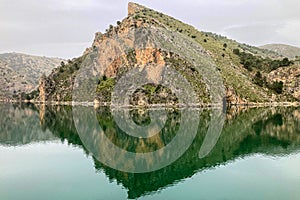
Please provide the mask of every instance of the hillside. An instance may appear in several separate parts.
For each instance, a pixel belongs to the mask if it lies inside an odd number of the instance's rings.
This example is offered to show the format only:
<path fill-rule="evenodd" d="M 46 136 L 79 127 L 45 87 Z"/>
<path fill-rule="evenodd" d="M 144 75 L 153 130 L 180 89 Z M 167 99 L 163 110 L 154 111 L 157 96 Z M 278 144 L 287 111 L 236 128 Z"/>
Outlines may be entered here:
<path fill-rule="evenodd" d="M 0 81 L 1 88 L 0 92 L 0 96 L 11 97 L 12 95 L 16 95 L 24 92 L 26 93 L 31 91 L 37 87 L 39 83 L 39 80 L 42 74 L 50 75 L 52 69 L 56 67 L 60 64 L 63 59 L 42 57 L 38 56 L 27 55 L 18 53 L 6 53 L 4 54 L 0 54 L 0 74 L 1 78 Z"/>
<path fill-rule="evenodd" d="M 291 59 L 295 59 L 295 57 L 299 56 L 300 58 L 300 48 L 298 47 L 282 44 L 268 44 L 266 45 L 260 46 L 260 48 L 270 50 L 275 52 L 279 54 L 289 58 Z"/>
<path fill-rule="evenodd" d="M 162 87 L 159 83 L 167 76 L 165 72 L 166 67 L 177 71 L 185 78 L 194 90 L 200 104 L 213 103 L 213 98 L 220 99 L 223 95 L 221 86 L 223 81 L 226 99 L 229 104 L 247 104 L 273 102 L 295 101 L 294 95 L 288 91 L 283 83 L 272 79 L 267 79 L 268 73 L 281 68 L 290 68 L 294 63 L 272 51 L 246 45 L 216 34 L 199 31 L 193 27 L 166 15 L 133 3 L 128 3 L 128 16 L 114 26 L 110 25 L 105 33 L 96 33 L 92 46 L 85 51 L 84 55 L 55 70 L 47 77 L 43 77 L 39 88 L 41 101 L 93 101 L 110 104 L 112 100 L 112 91 L 116 85 L 128 73 L 135 70 L 145 73 L 147 81 L 152 83 L 135 90 L 129 101 L 131 105 L 160 104 L 160 103 L 175 104 L 179 101 L 175 96 L 189 96 L 178 82 L 178 78 L 168 80 L 178 86 L 168 85 L 170 90 L 166 87 Z M 94 82 L 96 86 L 88 85 L 79 82 L 75 85 L 81 87 L 77 96 L 73 99 L 72 89 L 78 77 L 87 72 L 87 66 L 92 66 L 92 72 L 84 75 L 90 78 L 96 74 Z M 132 82 L 143 82 L 144 80 L 137 79 Z M 222 80 L 217 79 L 219 73 Z M 89 96 L 95 91 L 95 96 Z M 123 88 L 129 85 L 123 84 Z"/>

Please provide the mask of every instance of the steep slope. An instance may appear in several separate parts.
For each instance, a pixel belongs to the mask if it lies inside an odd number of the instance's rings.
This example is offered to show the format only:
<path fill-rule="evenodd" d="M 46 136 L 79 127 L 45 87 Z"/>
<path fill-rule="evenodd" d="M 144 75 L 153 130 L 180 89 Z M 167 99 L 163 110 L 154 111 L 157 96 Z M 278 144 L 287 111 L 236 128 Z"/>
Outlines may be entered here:
<path fill-rule="evenodd" d="M 281 55 L 289 58 L 292 59 L 296 58 L 298 55 L 300 58 L 300 48 L 298 47 L 282 44 L 269 44 L 261 46 L 260 47 L 260 48 L 270 50 L 276 52 Z"/>
<path fill-rule="evenodd" d="M 72 87 L 79 70 L 82 66 L 97 64 L 94 68 L 102 75 L 98 78 L 98 85 L 95 89 L 96 91 L 95 100 L 101 103 L 110 103 L 112 90 L 116 84 L 121 78 L 127 72 L 133 69 L 143 69 L 148 67 L 151 71 L 150 65 L 159 66 L 167 65 L 174 69 L 184 76 L 192 86 L 199 98 L 201 103 L 209 103 L 211 99 L 212 93 L 211 87 L 204 83 L 205 78 L 213 84 L 213 78 L 197 71 L 195 67 L 204 63 L 187 58 L 186 53 L 192 57 L 196 55 L 190 52 L 200 50 L 195 57 L 209 58 L 214 64 L 221 75 L 226 91 L 226 99 L 229 104 L 248 104 L 260 102 L 289 101 L 295 100 L 290 93 L 278 89 L 272 85 L 278 86 L 277 82 L 273 83 L 274 79 L 259 85 L 255 79 L 258 71 L 262 75 L 261 80 L 265 78 L 269 72 L 282 66 L 289 67 L 292 63 L 274 52 L 261 49 L 237 42 L 215 34 L 202 32 L 199 31 L 193 27 L 171 17 L 139 5 L 133 3 L 129 3 L 128 8 L 128 16 L 121 22 L 117 22 L 117 26 L 110 25 L 105 34 L 97 33 L 91 48 L 87 49 L 83 56 L 56 70 L 48 77 L 43 78 L 40 85 L 40 101 L 72 101 Z M 139 95 L 130 102 L 133 104 L 157 103 L 152 101 L 146 96 L 156 91 L 158 98 L 153 99 L 162 99 L 163 94 L 168 93 L 168 97 L 159 103 L 176 103 L 176 99 L 173 98 L 174 94 L 165 91 L 159 94 L 160 88 L 155 84 L 142 88 L 143 95 Z M 149 31 L 143 35 L 133 34 L 142 29 L 148 29 Z M 160 71 L 163 69 L 152 67 L 155 72 Z M 143 46 L 144 50 L 135 47 L 138 46 Z M 99 65 L 108 65 L 106 69 Z M 251 62 L 251 69 L 246 66 Z M 272 67 L 275 62 L 275 67 Z"/>
<path fill-rule="evenodd" d="M 64 59 L 53 58 L 49 58 L 36 56 L 27 55 L 18 53 L 6 53 L 4 54 L 0 54 L 0 83 L 3 96 L 10 97 L 19 93 L 26 92 L 30 92 L 38 86 L 41 75 L 44 74 L 49 75 L 52 69 L 58 66 Z"/>

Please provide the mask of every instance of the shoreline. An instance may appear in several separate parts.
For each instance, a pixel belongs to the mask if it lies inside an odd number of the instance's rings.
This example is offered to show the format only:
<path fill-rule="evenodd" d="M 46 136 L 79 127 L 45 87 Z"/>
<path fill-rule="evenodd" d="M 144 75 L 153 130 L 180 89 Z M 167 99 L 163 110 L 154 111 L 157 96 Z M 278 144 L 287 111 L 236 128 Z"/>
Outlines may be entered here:
<path fill-rule="evenodd" d="M 46 101 L 46 102 L 30 100 L 24 100 L 20 101 L 16 100 L 0 100 L 0 103 L 29 103 L 41 105 L 56 105 L 77 106 L 94 107 L 96 108 L 101 107 L 122 108 L 128 108 L 126 109 L 135 108 L 159 108 L 163 107 L 168 108 L 223 108 L 224 106 L 225 105 L 208 103 L 190 104 L 189 105 L 183 104 L 152 104 L 139 106 L 138 104 L 137 106 L 131 105 L 112 105 L 111 106 L 109 102 L 100 103 L 90 102 L 77 102 L 63 101 L 65 102 L 59 101 Z M 300 107 L 300 101 L 295 101 L 297 102 L 264 102 L 256 103 L 232 104 L 226 104 L 226 107 L 247 107 L 251 108 L 260 107 Z"/>

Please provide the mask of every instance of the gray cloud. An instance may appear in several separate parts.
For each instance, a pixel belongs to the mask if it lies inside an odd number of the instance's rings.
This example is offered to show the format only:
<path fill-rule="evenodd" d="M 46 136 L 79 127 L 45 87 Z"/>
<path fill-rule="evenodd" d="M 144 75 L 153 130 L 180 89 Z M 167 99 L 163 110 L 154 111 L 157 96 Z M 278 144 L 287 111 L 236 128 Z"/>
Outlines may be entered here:
<path fill-rule="evenodd" d="M 127 2 L 122 0 L 88 0 L 84 1 L 74 0 L 0 0 L 0 52 L 16 51 L 40 55 L 69 58 L 79 56 L 91 44 L 95 31 L 103 31 L 107 28 L 109 24 L 114 24 L 126 16 L 127 12 Z M 215 32 L 220 33 L 241 42 L 249 43 L 255 45 L 259 45 L 267 43 L 286 43 L 300 46 L 300 40 L 298 32 L 300 28 L 300 0 L 294 0 L 209 0 L 162 1 L 156 0 L 138 0 L 137 2 L 144 5 L 178 18 L 183 21 L 193 25 L 200 30 Z"/>
<path fill-rule="evenodd" d="M 224 28 L 223 32 L 225 35 L 229 35 L 233 38 L 239 41 L 241 41 L 245 43 L 254 43 L 260 45 L 268 43 L 272 43 L 274 41 L 280 42 L 279 39 L 280 37 L 277 31 L 282 27 L 283 27 L 283 24 L 278 23 L 271 23 L 257 22 L 257 23 L 242 25 L 237 25 L 226 27 Z"/>

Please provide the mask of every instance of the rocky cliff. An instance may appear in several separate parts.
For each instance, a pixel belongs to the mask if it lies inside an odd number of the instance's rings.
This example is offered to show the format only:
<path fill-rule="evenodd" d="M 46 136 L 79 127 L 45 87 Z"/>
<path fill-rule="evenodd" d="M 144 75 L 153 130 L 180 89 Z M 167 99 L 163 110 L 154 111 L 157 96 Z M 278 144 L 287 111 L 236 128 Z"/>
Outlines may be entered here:
<path fill-rule="evenodd" d="M 275 79 L 268 75 L 273 69 L 267 69 L 272 60 L 277 64 L 276 69 L 281 68 L 281 62 L 274 59 L 284 59 L 276 53 L 238 43 L 225 37 L 210 33 L 201 32 L 193 27 L 171 17 L 134 3 L 128 3 L 128 16 L 114 26 L 110 25 L 105 33 L 96 33 L 92 46 L 86 50 L 82 56 L 55 70 L 47 77 L 41 79 L 39 88 L 41 101 L 94 101 L 101 104 L 112 102 L 112 93 L 118 82 L 120 83 L 129 72 L 136 70 L 144 74 L 149 84 L 145 84 L 135 91 L 128 102 L 135 105 L 156 104 L 162 103 L 175 104 L 178 100 L 175 96 L 184 96 L 186 91 L 182 88 L 182 84 L 190 85 L 199 104 L 212 103 L 213 98 L 221 99 L 223 93 L 217 89 L 220 85 L 224 85 L 225 90 L 224 95 L 229 104 L 245 104 L 270 102 L 295 101 L 298 97 L 296 92 L 286 89 L 279 91 L 272 85 Z M 75 99 L 72 93 L 76 77 L 80 76 L 87 66 L 93 66 L 89 76 L 96 76 L 96 86 L 85 85 L 90 91 L 82 94 L 80 98 Z M 175 84 L 166 84 L 167 70 L 175 70 L 188 82 L 179 84 L 178 77 L 168 81 Z M 270 78 L 269 83 L 259 84 L 255 78 L 258 71 L 265 77 Z M 264 68 L 254 66 L 254 70 L 247 68 L 246 64 L 251 61 L 253 66 L 258 61 L 264 64 Z M 94 96 L 88 99 L 83 97 L 89 96 L 91 92 L 95 92 Z M 246 60 L 239 55 L 245 55 L 253 60 Z M 143 80 L 132 80 L 139 83 Z M 216 80 L 218 73 L 221 78 Z M 236 51 L 244 53 L 238 55 Z M 292 66 L 292 61 L 287 63 Z"/>
<path fill-rule="evenodd" d="M 269 73 L 268 75 L 268 79 L 274 81 L 282 81 L 284 85 L 284 90 L 288 93 L 292 94 L 296 99 L 300 99 L 300 64 L 296 64 L 296 65 L 286 68 L 280 68 Z"/>

